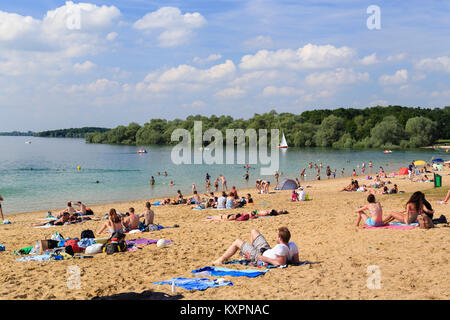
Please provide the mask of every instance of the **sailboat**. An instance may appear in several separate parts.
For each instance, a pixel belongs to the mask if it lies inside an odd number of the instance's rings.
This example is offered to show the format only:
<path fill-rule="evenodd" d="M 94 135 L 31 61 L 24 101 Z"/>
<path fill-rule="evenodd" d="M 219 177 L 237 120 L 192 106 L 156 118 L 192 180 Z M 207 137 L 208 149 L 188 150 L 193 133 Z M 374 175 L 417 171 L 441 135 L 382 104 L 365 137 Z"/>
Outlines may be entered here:
<path fill-rule="evenodd" d="M 284 133 L 283 134 L 282 139 L 280 144 L 279 147 L 280 148 L 288 148 L 288 147 Z"/>

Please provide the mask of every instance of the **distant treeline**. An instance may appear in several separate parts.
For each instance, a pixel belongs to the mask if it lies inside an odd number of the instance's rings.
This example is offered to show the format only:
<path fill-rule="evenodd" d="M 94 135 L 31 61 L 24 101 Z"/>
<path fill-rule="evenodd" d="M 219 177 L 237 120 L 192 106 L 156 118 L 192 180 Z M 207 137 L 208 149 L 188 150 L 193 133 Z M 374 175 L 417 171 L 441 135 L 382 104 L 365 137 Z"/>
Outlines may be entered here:
<path fill-rule="evenodd" d="M 83 138 L 89 133 L 104 133 L 110 130 L 110 129 L 105 128 L 89 127 L 85 127 L 81 128 L 77 128 L 63 129 L 49 131 L 45 131 L 33 134 L 35 135 L 33 136 L 40 137 L 50 137 L 73 138 Z"/>
<path fill-rule="evenodd" d="M 0 136 L 32 136 L 35 134 L 31 131 L 25 132 L 12 131 L 14 132 L 0 132 Z"/>
<path fill-rule="evenodd" d="M 274 110 L 263 114 L 255 114 L 251 119 L 234 119 L 230 116 L 214 116 L 206 117 L 201 115 L 189 116 L 184 120 L 178 119 L 168 121 L 164 119 L 153 119 L 141 126 L 134 122 L 126 126 L 119 126 L 109 131 L 102 133 L 98 132 L 86 134 L 86 142 L 91 143 L 121 144 L 130 145 L 156 145 L 175 144 L 179 142 L 171 142 L 171 134 L 175 129 L 183 128 L 193 133 L 194 121 L 202 121 L 203 132 L 210 128 L 214 128 L 222 131 L 224 138 L 226 129 L 268 129 L 278 129 L 285 134 L 289 146 L 302 147 L 364 148 L 412 148 L 429 145 L 439 139 L 450 139 L 450 107 L 430 109 L 417 107 L 390 106 L 386 107 L 377 106 L 363 109 L 346 108 L 306 111 L 298 115 L 290 113 L 278 113 Z"/>

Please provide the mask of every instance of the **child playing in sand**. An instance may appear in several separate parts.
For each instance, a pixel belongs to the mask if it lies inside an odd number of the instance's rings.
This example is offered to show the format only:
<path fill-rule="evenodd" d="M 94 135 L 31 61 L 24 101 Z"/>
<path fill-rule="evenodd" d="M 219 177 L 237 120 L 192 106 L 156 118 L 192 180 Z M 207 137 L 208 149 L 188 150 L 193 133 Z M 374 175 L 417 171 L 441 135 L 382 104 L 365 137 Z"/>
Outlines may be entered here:
<path fill-rule="evenodd" d="M 361 207 L 356 211 L 358 214 L 358 218 L 356 224 L 357 228 L 358 227 L 362 218 L 366 224 L 366 225 L 371 226 L 375 226 L 375 227 L 384 225 L 382 217 L 382 208 L 380 203 L 376 202 L 374 194 L 369 194 L 366 200 L 370 203 L 368 205 Z M 369 210 L 369 214 L 365 213 L 366 210 Z"/>

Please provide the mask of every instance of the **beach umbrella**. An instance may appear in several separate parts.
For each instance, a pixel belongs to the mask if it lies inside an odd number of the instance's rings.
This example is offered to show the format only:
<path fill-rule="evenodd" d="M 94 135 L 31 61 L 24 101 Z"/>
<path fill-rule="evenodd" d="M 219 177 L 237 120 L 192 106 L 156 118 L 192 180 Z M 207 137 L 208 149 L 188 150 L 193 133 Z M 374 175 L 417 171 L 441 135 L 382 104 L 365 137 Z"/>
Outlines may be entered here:
<path fill-rule="evenodd" d="M 280 190 L 295 190 L 297 188 L 297 184 L 294 180 L 290 179 L 285 179 L 281 182 L 280 186 Z"/>
<path fill-rule="evenodd" d="M 413 163 L 417 166 L 427 165 L 426 164 L 426 162 L 421 160 L 420 160 Z"/>
<path fill-rule="evenodd" d="M 431 160 L 434 162 L 444 162 L 444 160 L 440 158 L 436 159 Z"/>

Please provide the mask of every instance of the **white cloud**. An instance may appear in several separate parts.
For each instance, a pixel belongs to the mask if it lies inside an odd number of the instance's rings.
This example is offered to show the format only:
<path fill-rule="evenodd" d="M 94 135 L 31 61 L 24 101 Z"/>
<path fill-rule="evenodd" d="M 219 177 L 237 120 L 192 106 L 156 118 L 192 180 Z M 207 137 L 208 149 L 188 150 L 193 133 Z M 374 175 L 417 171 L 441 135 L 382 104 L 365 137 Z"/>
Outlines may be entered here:
<path fill-rule="evenodd" d="M 204 64 L 221 59 L 222 57 L 222 55 L 220 54 L 210 54 L 207 58 L 203 58 L 195 57 L 193 60 L 194 63 L 200 64 Z"/>
<path fill-rule="evenodd" d="M 402 53 L 398 53 L 400 54 L 391 55 L 386 58 L 387 61 L 390 62 L 398 62 L 404 60 L 406 56 L 406 54 Z"/>
<path fill-rule="evenodd" d="M 380 84 L 385 86 L 392 85 L 398 85 L 404 83 L 408 80 L 408 71 L 404 69 L 403 69 L 396 71 L 395 75 L 383 75 L 379 77 L 379 82 Z"/>
<path fill-rule="evenodd" d="M 86 61 L 83 63 L 75 63 L 73 67 L 75 72 L 86 72 L 94 68 L 96 65 L 90 61 Z"/>
<path fill-rule="evenodd" d="M 243 56 L 239 68 L 248 70 L 255 69 L 284 68 L 298 70 L 318 68 L 327 68 L 348 63 L 356 54 L 355 50 L 344 46 L 344 47 L 337 48 L 331 45 L 316 46 L 318 45 L 307 44 L 303 47 L 295 51 L 291 49 L 281 49 L 276 51 L 260 50 L 254 55 L 247 55 Z"/>
<path fill-rule="evenodd" d="M 112 33 L 108 33 L 106 37 L 106 40 L 111 41 L 115 40 L 117 38 L 118 34 L 117 32 L 110 32 Z"/>
<path fill-rule="evenodd" d="M 263 92 L 263 96 L 290 96 L 301 95 L 305 94 L 305 90 L 297 88 L 291 87 L 282 87 L 268 86 L 264 88 Z"/>
<path fill-rule="evenodd" d="M 360 63 L 364 65 L 370 65 L 378 63 L 379 61 L 376 56 L 376 53 L 374 53 L 370 55 L 365 57 L 360 60 Z"/>
<path fill-rule="evenodd" d="M 249 48 L 256 49 L 269 48 L 273 46 L 273 41 L 271 37 L 267 36 L 260 35 L 253 38 L 246 40 L 243 44 L 244 46 Z"/>
<path fill-rule="evenodd" d="M 118 82 L 109 80 L 104 78 L 102 78 L 88 84 L 72 85 L 69 89 L 68 87 L 65 91 L 69 93 L 81 93 L 85 92 L 86 93 L 99 94 L 112 90 L 116 90 L 120 88 L 120 84 Z"/>
<path fill-rule="evenodd" d="M 309 75 L 305 78 L 305 83 L 310 86 L 325 86 L 332 87 L 359 82 L 365 82 L 369 80 L 369 75 L 367 72 L 359 73 L 352 70 L 354 69 L 337 68 L 336 70 L 318 73 L 313 73 Z"/>
<path fill-rule="evenodd" d="M 245 90 L 244 90 L 239 87 L 235 87 L 231 88 L 227 88 L 219 91 L 215 94 L 216 97 L 223 98 L 237 98 L 241 97 L 246 93 Z"/>
<path fill-rule="evenodd" d="M 430 72 L 433 71 L 450 73 L 450 57 L 446 56 L 440 56 L 442 57 L 432 58 L 428 58 L 420 60 L 415 66 L 419 69 Z"/>
<path fill-rule="evenodd" d="M 158 37 L 160 47 L 173 47 L 181 45 L 187 42 L 191 38 L 194 29 L 197 29 L 206 24 L 206 20 L 199 12 L 191 13 L 186 13 L 183 15 L 179 8 L 172 7 L 162 7 L 156 11 L 146 14 L 145 16 L 134 23 L 134 28 L 144 31 L 163 30 Z"/>

